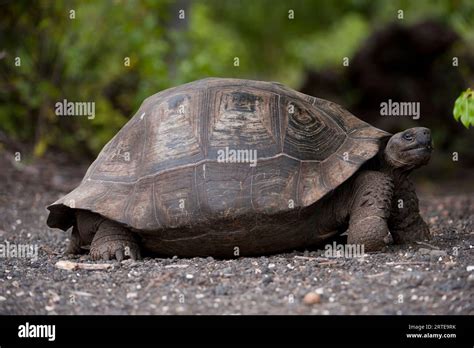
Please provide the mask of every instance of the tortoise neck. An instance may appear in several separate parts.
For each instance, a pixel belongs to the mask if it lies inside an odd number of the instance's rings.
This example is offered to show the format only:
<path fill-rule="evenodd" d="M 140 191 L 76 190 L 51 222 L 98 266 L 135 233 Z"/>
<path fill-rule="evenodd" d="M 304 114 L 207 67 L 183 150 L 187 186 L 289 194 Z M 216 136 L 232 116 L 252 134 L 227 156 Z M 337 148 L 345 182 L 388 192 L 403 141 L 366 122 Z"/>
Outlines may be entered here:
<path fill-rule="evenodd" d="M 385 154 L 386 153 L 382 152 L 378 155 L 378 159 L 380 167 L 380 171 L 389 175 L 393 179 L 395 184 L 399 183 L 406 180 L 409 176 L 413 169 L 412 168 L 408 168 L 408 169 L 402 167 L 402 168 L 395 167 L 386 159 Z"/>

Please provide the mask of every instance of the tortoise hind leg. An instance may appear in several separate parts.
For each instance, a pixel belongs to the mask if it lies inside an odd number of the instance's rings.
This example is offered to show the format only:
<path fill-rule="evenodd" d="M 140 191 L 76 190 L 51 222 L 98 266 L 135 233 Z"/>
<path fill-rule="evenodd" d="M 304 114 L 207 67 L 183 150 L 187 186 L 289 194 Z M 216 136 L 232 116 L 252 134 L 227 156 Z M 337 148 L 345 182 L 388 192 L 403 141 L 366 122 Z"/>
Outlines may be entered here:
<path fill-rule="evenodd" d="M 389 231 L 387 221 L 390 214 L 391 202 L 393 194 L 393 182 L 389 175 L 380 172 L 372 171 L 362 171 L 357 177 L 354 182 L 350 213 L 350 217 L 348 233 L 348 243 L 364 245 L 364 251 L 377 251 L 383 248 L 388 242 Z"/>
<path fill-rule="evenodd" d="M 67 248 L 64 253 L 66 255 L 71 255 L 69 254 L 75 255 L 83 253 L 84 250 L 82 248 L 81 249 L 82 243 L 79 232 L 77 226 L 77 224 L 74 224 L 71 234 L 70 241 Z"/>
<path fill-rule="evenodd" d="M 88 249 L 92 241 L 94 235 L 99 225 L 103 219 L 100 215 L 92 213 L 88 211 L 82 210 L 75 210 L 75 220 L 71 234 L 70 241 L 68 246 L 65 252 L 66 255 L 71 254 L 81 254 Z"/>
<path fill-rule="evenodd" d="M 133 233 L 118 223 L 107 219 L 105 219 L 99 226 L 92 241 L 90 253 L 92 260 L 109 260 L 115 258 L 119 261 L 123 260 L 127 256 L 134 260 L 141 259 L 140 249 Z"/>

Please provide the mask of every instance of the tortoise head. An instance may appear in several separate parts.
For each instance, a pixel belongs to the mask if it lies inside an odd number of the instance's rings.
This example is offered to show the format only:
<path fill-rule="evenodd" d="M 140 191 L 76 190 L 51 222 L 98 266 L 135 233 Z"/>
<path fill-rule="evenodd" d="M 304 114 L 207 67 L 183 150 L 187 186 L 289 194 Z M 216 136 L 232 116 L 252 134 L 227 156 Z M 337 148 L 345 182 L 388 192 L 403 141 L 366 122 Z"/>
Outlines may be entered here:
<path fill-rule="evenodd" d="M 390 138 L 386 146 L 384 153 L 385 160 L 391 167 L 403 170 L 411 170 L 427 164 L 429 162 L 433 148 L 430 129 L 422 127 L 415 127 L 395 134 Z"/>

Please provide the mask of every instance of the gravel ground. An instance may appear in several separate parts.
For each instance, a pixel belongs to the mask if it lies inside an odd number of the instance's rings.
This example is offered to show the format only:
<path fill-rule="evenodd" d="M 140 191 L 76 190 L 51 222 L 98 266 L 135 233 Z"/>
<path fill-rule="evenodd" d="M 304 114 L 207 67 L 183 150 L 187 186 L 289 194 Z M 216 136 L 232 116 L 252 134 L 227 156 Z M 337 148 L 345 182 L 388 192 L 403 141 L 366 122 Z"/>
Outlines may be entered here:
<path fill-rule="evenodd" d="M 93 264 L 86 255 L 79 258 L 63 257 L 61 253 L 67 245 L 69 234 L 46 227 L 47 212 L 44 207 L 78 184 L 87 167 L 61 164 L 59 160 L 45 160 L 33 165 L 17 164 L 4 154 L 0 155 L 0 243 L 38 245 L 38 259 L 4 257 L 0 263 L 0 314 L 473 314 L 474 275 L 473 238 L 474 216 L 474 193 L 425 195 L 421 197 L 422 214 L 429 224 L 434 237 L 428 244 L 416 244 L 409 246 L 389 246 L 383 252 L 367 254 L 362 258 L 324 258 L 321 250 L 294 252 L 265 257 L 216 260 L 209 258 L 182 259 L 178 258 L 158 259 L 147 258 L 138 262 L 127 260 L 120 263 L 109 262 L 109 268 L 102 270 L 66 270 L 57 268 L 56 263 L 61 260 Z"/>

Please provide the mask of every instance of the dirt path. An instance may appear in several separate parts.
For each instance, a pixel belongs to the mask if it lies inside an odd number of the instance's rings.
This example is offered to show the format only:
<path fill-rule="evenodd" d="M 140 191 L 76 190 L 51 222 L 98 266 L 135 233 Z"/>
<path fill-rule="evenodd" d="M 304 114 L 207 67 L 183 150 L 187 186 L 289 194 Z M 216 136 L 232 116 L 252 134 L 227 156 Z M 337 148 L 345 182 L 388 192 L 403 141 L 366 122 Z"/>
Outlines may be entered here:
<path fill-rule="evenodd" d="M 428 245 L 390 246 L 385 251 L 351 259 L 339 258 L 324 259 L 319 251 L 286 253 L 269 257 L 249 258 L 221 261 L 200 258 L 188 259 L 146 259 L 140 262 L 125 261 L 120 264 L 109 262 L 110 268 L 102 270 L 63 270 L 55 266 L 58 261 L 65 260 L 92 263 L 86 256 L 81 259 L 66 259 L 60 255 L 67 244 L 68 234 L 47 228 L 45 206 L 78 184 L 86 168 L 82 166 L 65 167 L 46 160 L 36 165 L 16 167 L 12 161 L 0 153 L 0 243 L 38 245 L 38 259 L 9 257 L 0 260 L 0 314 L 249 314 L 473 314 L 474 272 L 473 242 L 474 212 L 474 193 L 422 196 L 421 204 L 422 214 L 428 222 L 434 237 Z M 317 293 L 314 305 L 305 304 L 303 298 L 309 292 Z"/>

